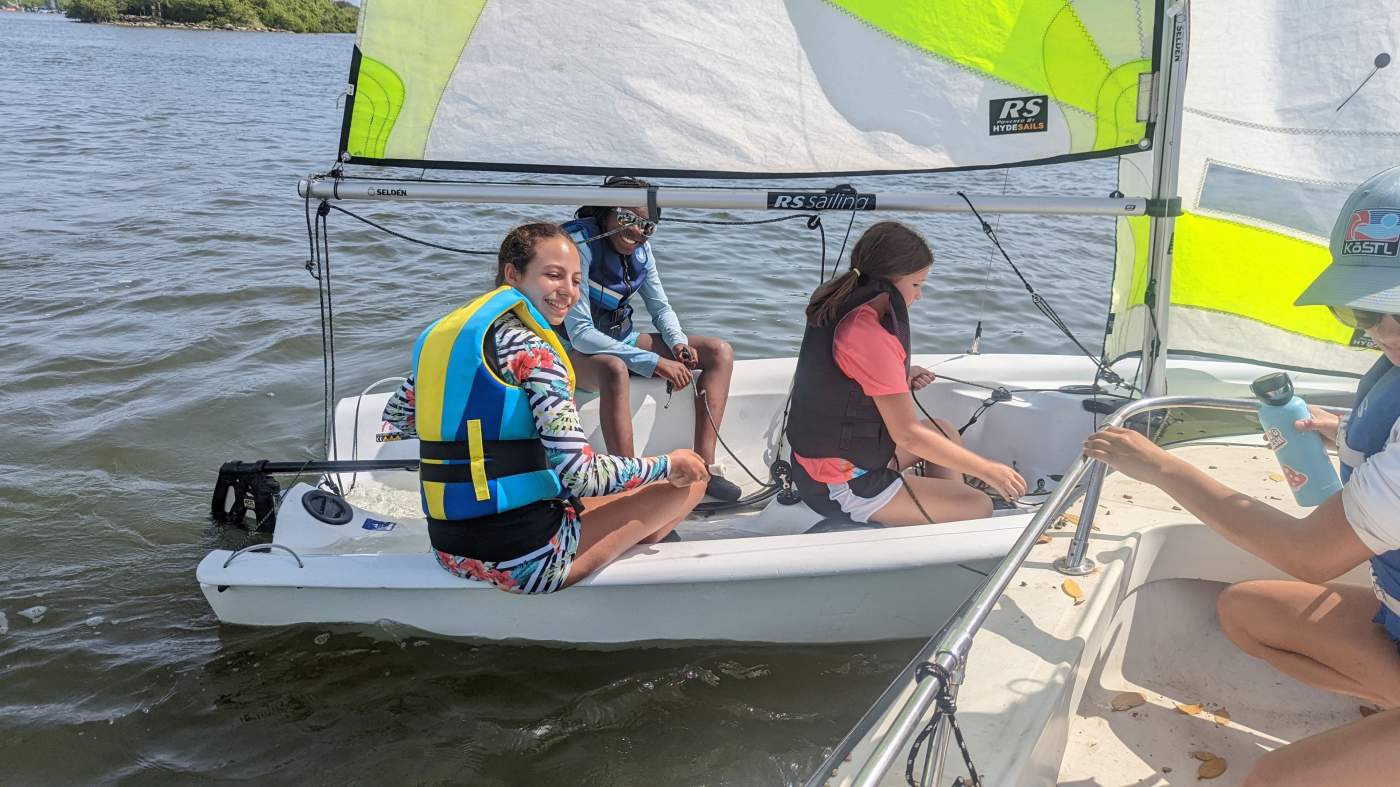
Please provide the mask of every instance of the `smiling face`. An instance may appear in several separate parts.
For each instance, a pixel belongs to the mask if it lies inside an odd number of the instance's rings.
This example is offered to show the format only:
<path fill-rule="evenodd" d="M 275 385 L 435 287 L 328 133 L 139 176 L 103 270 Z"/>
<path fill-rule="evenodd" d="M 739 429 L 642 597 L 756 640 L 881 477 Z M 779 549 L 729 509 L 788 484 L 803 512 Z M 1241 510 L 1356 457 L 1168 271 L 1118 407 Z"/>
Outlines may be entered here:
<path fill-rule="evenodd" d="M 581 277 L 580 257 L 574 244 L 566 238 L 554 236 L 535 242 L 532 256 L 523 271 L 507 264 L 503 270 L 505 281 L 523 293 L 553 327 L 561 325 L 568 310 L 579 301 Z"/>
<path fill-rule="evenodd" d="M 931 269 L 930 265 L 910 274 L 898 277 L 891 280 L 904 299 L 906 307 L 910 306 L 922 297 L 923 285 Z"/>
<path fill-rule="evenodd" d="M 608 240 L 616 252 L 624 257 L 628 256 L 647 240 L 647 236 L 639 226 L 634 224 L 623 229 L 615 234 L 609 236 Z M 621 225 L 618 219 L 618 209 L 607 211 L 603 221 L 602 231 L 606 233 L 618 229 Z M 651 219 L 647 209 L 643 207 L 621 208 L 642 219 Z"/>

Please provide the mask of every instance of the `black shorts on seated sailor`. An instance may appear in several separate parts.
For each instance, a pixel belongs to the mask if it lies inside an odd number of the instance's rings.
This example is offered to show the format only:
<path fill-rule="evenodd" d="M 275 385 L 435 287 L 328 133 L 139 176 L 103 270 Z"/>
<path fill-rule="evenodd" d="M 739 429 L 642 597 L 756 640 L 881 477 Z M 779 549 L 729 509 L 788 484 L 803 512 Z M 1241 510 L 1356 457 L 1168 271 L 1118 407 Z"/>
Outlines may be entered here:
<path fill-rule="evenodd" d="M 864 472 L 844 483 L 825 483 L 812 479 L 799 462 L 793 462 L 793 478 L 804 503 L 815 512 L 825 517 L 849 518 L 853 521 L 864 523 L 887 505 L 900 491 L 904 483 L 901 474 L 892 468 L 886 467 Z"/>

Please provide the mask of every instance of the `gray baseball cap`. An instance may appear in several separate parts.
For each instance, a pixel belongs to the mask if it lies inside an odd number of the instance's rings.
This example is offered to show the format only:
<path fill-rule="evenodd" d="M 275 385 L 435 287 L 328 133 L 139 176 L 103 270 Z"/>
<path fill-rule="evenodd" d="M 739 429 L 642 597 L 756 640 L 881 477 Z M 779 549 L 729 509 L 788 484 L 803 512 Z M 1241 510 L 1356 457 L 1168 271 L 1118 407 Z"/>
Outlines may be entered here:
<path fill-rule="evenodd" d="M 1400 314 L 1400 166 L 1395 166 L 1371 177 L 1354 190 L 1343 205 L 1330 237 L 1331 263 L 1295 301 L 1295 305 L 1317 305 L 1342 306 L 1384 313 Z"/>

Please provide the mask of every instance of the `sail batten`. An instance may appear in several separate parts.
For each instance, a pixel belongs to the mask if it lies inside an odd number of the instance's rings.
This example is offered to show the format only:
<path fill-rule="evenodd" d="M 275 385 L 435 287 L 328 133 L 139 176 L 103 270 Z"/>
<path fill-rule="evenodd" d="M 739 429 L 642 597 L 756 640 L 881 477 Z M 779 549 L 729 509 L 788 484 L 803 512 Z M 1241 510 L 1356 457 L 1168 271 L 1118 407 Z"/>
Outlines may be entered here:
<path fill-rule="evenodd" d="M 699 0 L 670 0 L 642 8 L 618 2 L 579 5 L 558 0 L 364 0 L 339 151 L 345 163 L 432 168 L 721 177 L 793 177 L 951 171 L 1058 162 L 1141 150 L 1151 145 L 1149 106 L 1159 11 L 1157 0 Z"/>

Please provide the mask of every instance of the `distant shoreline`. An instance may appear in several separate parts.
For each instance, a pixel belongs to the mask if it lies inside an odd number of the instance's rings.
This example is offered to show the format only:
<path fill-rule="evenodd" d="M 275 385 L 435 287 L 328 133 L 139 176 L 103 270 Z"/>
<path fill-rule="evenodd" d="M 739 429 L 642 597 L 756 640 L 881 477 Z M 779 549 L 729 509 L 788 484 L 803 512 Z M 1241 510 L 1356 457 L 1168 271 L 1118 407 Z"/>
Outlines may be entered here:
<path fill-rule="evenodd" d="M 127 16 L 123 15 L 112 21 L 101 23 L 117 26 L 144 28 L 165 28 L 189 30 L 250 32 L 269 32 L 290 33 L 295 31 L 276 28 L 258 27 L 249 27 L 226 25 L 214 25 L 207 23 L 195 23 L 175 22 L 154 17 L 144 16 Z"/>

